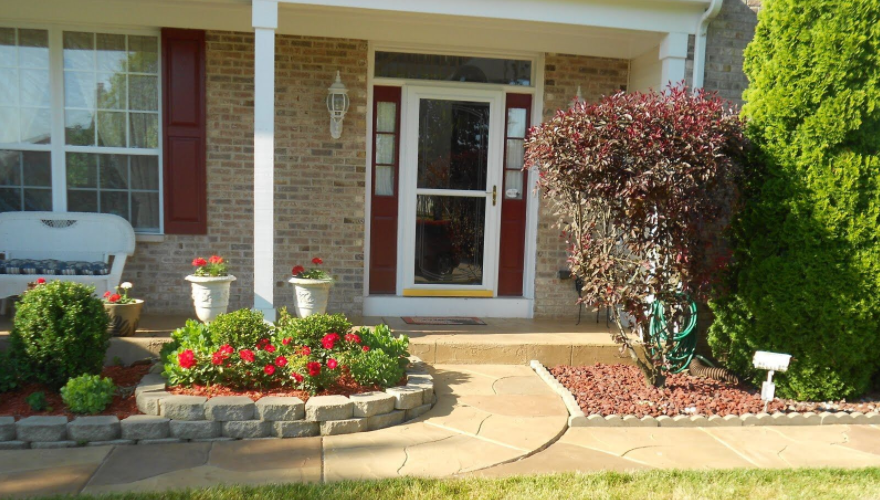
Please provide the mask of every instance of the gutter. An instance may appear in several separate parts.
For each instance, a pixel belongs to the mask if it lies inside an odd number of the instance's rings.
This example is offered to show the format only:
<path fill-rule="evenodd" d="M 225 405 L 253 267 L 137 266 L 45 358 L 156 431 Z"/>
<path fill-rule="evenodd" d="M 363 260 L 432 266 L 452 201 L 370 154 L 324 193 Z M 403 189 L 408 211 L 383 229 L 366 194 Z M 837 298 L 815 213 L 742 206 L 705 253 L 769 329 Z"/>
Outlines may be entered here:
<path fill-rule="evenodd" d="M 710 4 L 700 19 L 695 38 L 694 61 L 693 67 L 692 86 L 693 90 L 702 89 L 704 82 L 706 55 L 706 42 L 708 26 L 711 21 L 719 14 L 724 0 L 711 0 Z"/>

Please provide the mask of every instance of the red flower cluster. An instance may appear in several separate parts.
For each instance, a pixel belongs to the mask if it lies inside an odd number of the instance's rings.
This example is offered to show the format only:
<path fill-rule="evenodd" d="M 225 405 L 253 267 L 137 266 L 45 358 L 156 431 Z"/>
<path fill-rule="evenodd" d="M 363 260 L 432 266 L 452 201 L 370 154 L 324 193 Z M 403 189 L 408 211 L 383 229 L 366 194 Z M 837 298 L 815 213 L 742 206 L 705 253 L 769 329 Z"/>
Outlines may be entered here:
<path fill-rule="evenodd" d="M 243 349 L 239 351 L 239 355 L 242 360 L 246 362 L 252 362 L 256 359 L 255 358 L 254 352 L 248 349 Z"/>
<path fill-rule="evenodd" d="M 195 258 L 192 262 L 193 267 L 194 266 L 199 267 L 207 265 L 208 262 L 204 259 L 199 257 L 200 258 Z"/>
<path fill-rule="evenodd" d="M 335 344 L 340 338 L 337 333 L 329 333 L 323 337 L 321 342 L 324 349 L 331 350 L 334 348 Z"/>
<path fill-rule="evenodd" d="M 311 355 L 311 351 L 310 347 L 306 346 L 304 346 L 299 353 L 299 354 L 303 356 L 307 356 Z"/>
<path fill-rule="evenodd" d="M 114 293 L 110 291 L 106 291 L 104 295 L 102 296 L 110 303 L 114 303 L 118 302 L 121 298 L 121 295 Z"/>
<path fill-rule="evenodd" d="M 41 277 L 37 279 L 36 283 L 39 284 L 44 284 L 46 283 L 46 279 Z"/>
<path fill-rule="evenodd" d="M 221 257 L 216 255 L 212 255 L 208 260 L 209 263 L 214 264 L 220 264 L 224 262 L 224 259 Z"/>
<path fill-rule="evenodd" d="M 190 369 L 196 365 L 196 361 L 195 356 L 193 350 L 188 349 L 178 354 L 178 362 L 180 366 L 184 369 Z"/>
<path fill-rule="evenodd" d="M 337 360 L 332 358 L 331 358 L 327 360 L 327 367 L 332 370 L 337 368 L 338 364 Z"/>
<path fill-rule="evenodd" d="M 264 350 L 267 352 L 271 353 L 275 352 L 276 348 L 272 345 L 269 339 L 264 338 L 259 341 L 256 346 L 256 350 Z"/>
<path fill-rule="evenodd" d="M 307 364 L 307 368 L 310 376 L 314 377 L 319 375 L 321 371 L 321 364 L 318 362 L 310 362 L 308 363 Z"/>
<path fill-rule="evenodd" d="M 213 365 L 220 365 L 234 352 L 234 348 L 229 344 L 225 344 L 219 348 L 219 350 L 212 354 L 212 361 L 211 361 Z"/>
<path fill-rule="evenodd" d="M 352 343 L 359 344 L 361 343 L 361 339 L 358 334 L 350 333 L 345 335 L 345 339 L 346 341 Z"/>
<path fill-rule="evenodd" d="M 284 356 L 279 356 L 275 359 L 274 364 L 279 367 L 283 367 L 287 365 L 288 361 L 287 360 Z"/>
<path fill-rule="evenodd" d="M 291 376 L 296 382 L 301 383 L 304 381 L 304 377 L 301 374 L 294 372 L 291 375 Z"/>
<path fill-rule="evenodd" d="M 275 366 L 271 364 L 267 364 L 264 368 L 264 372 L 268 375 L 273 375 L 275 372 Z"/>
<path fill-rule="evenodd" d="M 364 352 L 368 352 L 370 349 L 370 347 L 365 345 L 365 346 L 362 347 L 362 349 Z"/>
<path fill-rule="evenodd" d="M 282 340 L 282 344 L 285 346 L 289 345 L 291 343 L 292 339 L 290 338 L 285 338 Z"/>
<path fill-rule="evenodd" d="M 320 265 L 323 264 L 323 260 L 321 258 L 317 257 L 316 257 L 312 259 L 312 263 L 316 265 Z"/>
<path fill-rule="evenodd" d="M 305 271 L 305 268 L 301 265 L 297 265 L 292 268 L 291 273 L 295 276 Z"/>

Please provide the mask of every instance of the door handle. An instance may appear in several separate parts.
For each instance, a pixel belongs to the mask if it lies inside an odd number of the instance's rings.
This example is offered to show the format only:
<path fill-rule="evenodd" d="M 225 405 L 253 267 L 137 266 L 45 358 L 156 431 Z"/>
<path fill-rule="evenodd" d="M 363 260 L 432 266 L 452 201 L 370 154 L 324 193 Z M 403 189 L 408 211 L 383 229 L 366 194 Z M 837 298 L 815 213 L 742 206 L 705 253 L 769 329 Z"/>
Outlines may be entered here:
<path fill-rule="evenodd" d="M 492 201 L 494 207 L 496 205 L 497 197 L 497 185 L 495 186 L 493 186 L 492 195 Z"/>

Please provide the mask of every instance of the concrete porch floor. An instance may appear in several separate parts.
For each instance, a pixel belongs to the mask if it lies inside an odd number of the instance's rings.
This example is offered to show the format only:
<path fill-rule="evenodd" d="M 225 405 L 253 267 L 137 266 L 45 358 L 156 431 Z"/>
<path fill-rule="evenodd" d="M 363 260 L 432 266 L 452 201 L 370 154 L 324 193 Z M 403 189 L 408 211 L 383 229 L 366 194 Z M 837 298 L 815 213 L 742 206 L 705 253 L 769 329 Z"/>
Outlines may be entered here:
<path fill-rule="evenodd" d="M 575 319 L 518 319 L 482 318 L 486 325 L 463 326 L 412 325 L 405 323 L 401 317 L 373 317 L 351 318 L 354 325 L 374 326 L 383 323 L 388 324 L 395 333 L 408 335 L 411 340 L 410 352 L 431 364 L 492 364 L 525 365 L 532 359 L 537 359 L 547 366 L 566 365 L 585 365 L 598 363 L 630 363 L 629 357 L 621 357 L 618 348 L 612 341 L 603 317 L 597 323 L 595 313 L 585 313 L 580 325 L 575 325 Z M 118 357 L 126 363 L 156 355 L 173 330 L 182 326 L 189 317 L 180 315 L 143 315 L 137 334 L 133 337 L 112 339 L 107 355 L 108 364 Z M 12 325 L 11 316 L 0 316 L 0 347 L 4 346 Z"/>

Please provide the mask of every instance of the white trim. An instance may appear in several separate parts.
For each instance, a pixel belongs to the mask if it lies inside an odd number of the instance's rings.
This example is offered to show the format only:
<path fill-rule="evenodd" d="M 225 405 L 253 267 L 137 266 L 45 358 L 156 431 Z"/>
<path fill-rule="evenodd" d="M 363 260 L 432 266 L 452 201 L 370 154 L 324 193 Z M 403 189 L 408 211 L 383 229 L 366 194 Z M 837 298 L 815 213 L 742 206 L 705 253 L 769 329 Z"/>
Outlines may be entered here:
<path fill-rule="evenodd" d="M 524 279 L 523 296 L 531 299 L 535 299 L 535 289 L 537 258 L 537 247 L 539 208 L 541 197 L 537 190 L 537 173 L 534 169 L 530 169 L 527 178 L 528 184 L 526 193 L 531 197 L 527 203 L 525 246 Z M 531 126 L 543 123 L 545 66 L 545 56 L 542 52 L 539 56 L 535 70 L 536 93 L 534 95 L 532 105 Z"/>
<path fill-rule="evenodd" d="M 377 295 L 364 297 L 363 316 L 473 316 L 485 318 L 532 318 L 534 314 L 534 300 L 527 298 L 476 298 L 402 297 Z"/>

